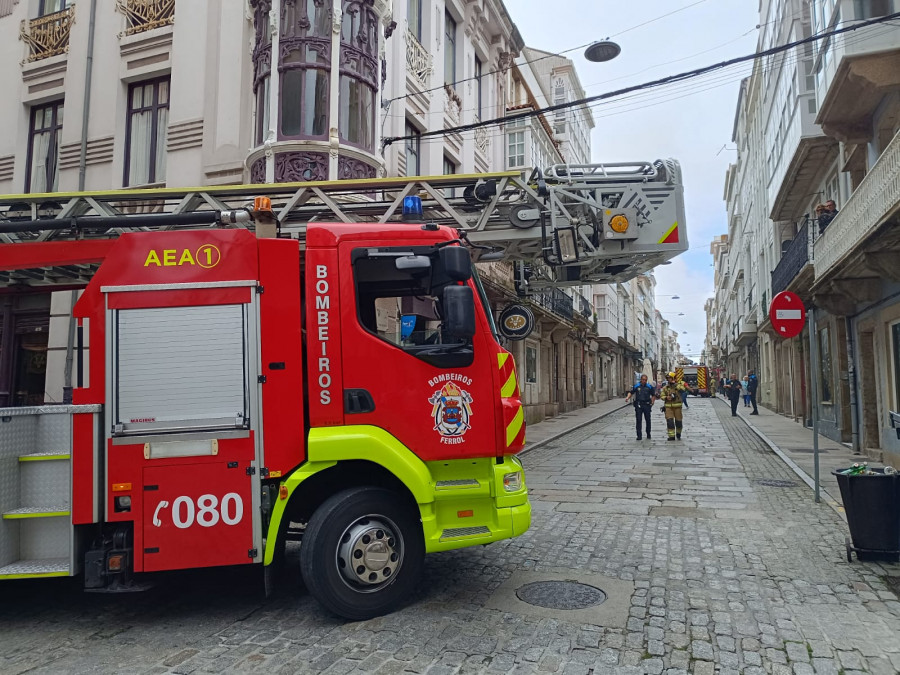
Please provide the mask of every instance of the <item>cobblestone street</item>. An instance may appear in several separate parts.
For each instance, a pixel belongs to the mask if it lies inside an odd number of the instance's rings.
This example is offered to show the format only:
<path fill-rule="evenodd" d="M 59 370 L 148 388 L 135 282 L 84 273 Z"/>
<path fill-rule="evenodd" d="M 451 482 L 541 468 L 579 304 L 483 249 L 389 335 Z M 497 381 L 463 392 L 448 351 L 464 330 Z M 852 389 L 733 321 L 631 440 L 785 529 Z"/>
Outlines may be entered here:
<path fill-rule="evenodd" d="M 604 673 L 793 675 L 900 672 L 900 601 L 890 587 L 900 575 L 900 566 L 845 561 L 845 525 L 830 507 L 814 504 L 811 491 L 720 401 L 691 399 L 682 441 L 666 442 L 663 416 L 655 409 L 653 440 L 635 441 L 633 412 L 627 408 L 523 455 L 534 511 L 532 529 L 520 538 L 485 547 L 429 556 L 419 594 L 404 608 L 385 618 L 348 624 L 323 613 L 293 575 L 273 598 L 262 599 L 259 570 L 162 575 L 154 589 L 142 594 L 105 596 L 81 594 L 76 581 L 17 582 L 5 587 L 0 604 L 0 673 L 184 673 L 230 672 L 427 673 Z M 555 610 L 530 606 L 515 597 L 516 587 L 551 578 L 576 580 L 602 588 L 609 597 L 605 603 L 589 609 Z"/>

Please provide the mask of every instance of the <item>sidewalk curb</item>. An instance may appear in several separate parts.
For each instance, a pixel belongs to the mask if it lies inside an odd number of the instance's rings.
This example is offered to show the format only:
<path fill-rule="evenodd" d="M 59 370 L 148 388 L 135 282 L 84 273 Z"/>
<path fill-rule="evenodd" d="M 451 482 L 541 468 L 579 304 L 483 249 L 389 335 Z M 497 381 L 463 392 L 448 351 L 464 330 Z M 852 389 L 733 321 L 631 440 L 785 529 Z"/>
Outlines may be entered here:
<path fill-rule="evenodd" d="M 556 440 L 559 438 L 616 413 L 626 408 L 631 406 L 631 404 L 623 404 L 622 406 L 613 410 L 603 413 L 598 416 L 578 424 L 565 430 L 559 432 L 545 439 L 526 446 L 523 450 L 518 453 L 518 457 L 524 455 L 531 451 Z"/>
<path fill-rule="evenodd" d="M 756 435 L 811 489 L 815 491 L 815 481 L 782 450 L 759 429 L 743 416 L 738 416 L 751 430 Z M 846 515 L 843 506 L 831 496 L 825 488 L 820 485 L 820 495 L 824 497 L 823 501 L 846 523 Z M 727 406 L 727 402 L 723 401 Z"/>

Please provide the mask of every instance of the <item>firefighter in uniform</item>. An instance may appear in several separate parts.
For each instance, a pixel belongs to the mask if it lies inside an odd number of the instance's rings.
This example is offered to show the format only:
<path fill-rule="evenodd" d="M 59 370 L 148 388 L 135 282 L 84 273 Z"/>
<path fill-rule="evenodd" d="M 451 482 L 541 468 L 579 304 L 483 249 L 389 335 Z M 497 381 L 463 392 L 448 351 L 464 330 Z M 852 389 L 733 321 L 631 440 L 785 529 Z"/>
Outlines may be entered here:
<path fill-rule="evenodd" d="M 649 384 L 647 375 L 642 375 L 639 384 L 635 385 L 626 397 L 626 404 L 633 398 L 636 416 L 636 434 L 637 440 L 642 440 L 641 428 L 642 416 L 645 420 L 646 426 L 646 437 L 651 440 L 651 415 L 652 407 L 655 401 L 655 388 Z"/>
<path fill-rule="evenodd" d="M 673 441 L 681 438 L 683 426 L 682 405 L 682 393 L 685 389 L 683 383 L 676 382 L 676 376 L 674 372 L 667 373 L 667 383 L 661 388 L 659 397 L 663 402 L 663 407 L 662 409 L 665 414 L 667 429 L 668 441 Z"/>

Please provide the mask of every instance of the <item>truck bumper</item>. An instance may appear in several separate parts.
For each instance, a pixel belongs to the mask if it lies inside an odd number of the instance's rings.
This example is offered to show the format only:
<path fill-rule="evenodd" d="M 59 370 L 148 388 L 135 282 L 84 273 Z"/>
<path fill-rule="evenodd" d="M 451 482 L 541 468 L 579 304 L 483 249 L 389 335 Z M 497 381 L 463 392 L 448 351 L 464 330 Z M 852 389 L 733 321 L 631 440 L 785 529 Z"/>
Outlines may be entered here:
<path fill-rule="evenodd" d="M 531 510 L 521 464 L 511 456 L 507 456 L 501 464 L 496 464 L 492 457 L 481 460 L 460 462 L 458 468 L 470 475 L 474 464 L 482 464 L 477 478 L 464 485 L 455 471 L 446 476 L 440 475 L 454 468 L 452 462 L 437 462 L 429 467 L 435 474 L 435 500 L 428 504 L 420 504 L 426 551 L 430 553 L 486 544 L 520 535 L 529 530 L 531 519 Z M 521 484 L 515 491 L 505 490 L 504 476 L 519 472 Z"/>

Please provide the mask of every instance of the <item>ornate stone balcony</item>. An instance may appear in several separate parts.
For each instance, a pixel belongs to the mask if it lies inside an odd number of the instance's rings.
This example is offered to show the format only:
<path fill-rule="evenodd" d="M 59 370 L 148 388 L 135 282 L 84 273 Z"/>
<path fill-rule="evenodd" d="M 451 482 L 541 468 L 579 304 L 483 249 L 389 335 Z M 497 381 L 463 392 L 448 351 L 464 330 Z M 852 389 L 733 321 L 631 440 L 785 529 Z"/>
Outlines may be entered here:
<path fill-rule="evenodd" d="M 865 253 L 864 248 L 885 249 L 874 242 L 866 243 L 883 229 L 900 209 L 900 133 L 893 139 L 835 218 L 816 242 L 814 248 L 815 282 L 817 286 L 825 279 L 839 271 L 839 267 L 858 253 Z M 867 261 L 870 267 L 873 261 Z"/>
<path fill-rule="evenodd" d="M 117 0 L 117 8 L 126 17 L 128 24 L 124 34 L 129 35 L 146 31 L 174 23 L 175 0 Z"/>
<path fill-rule="evenodd" d="M 431 54 L 421 45 L 416 37 L 408 30 L 405 32 L 406 44 L 407 66 L 408 72 L 412 74 L 417 82 L 421 84 L 423 89 L 429 87 L 429 78 L 433 71 L 433 59 Z"/>
<path fill-rule="evenodd" d="M 27 21 L 22 21 L 20 27 L 20 38 L 30 46 L 30 52 L 26 61 L 31 62 L 67 53 L 69 48 L 69 37 L 74 18 L 75 5 L 71 5 L 64 10 L 43 16 Z"/>

